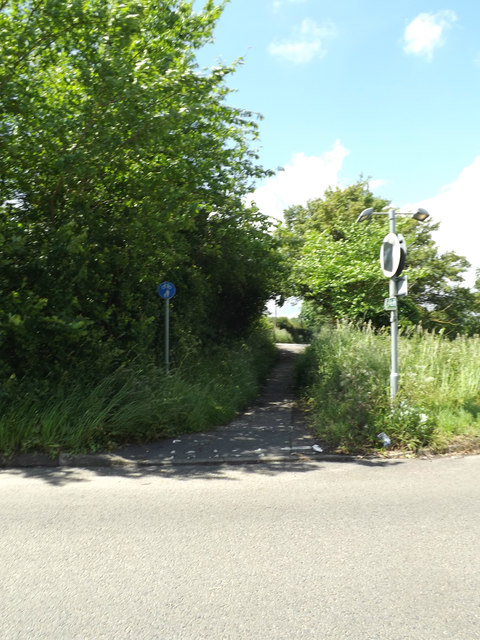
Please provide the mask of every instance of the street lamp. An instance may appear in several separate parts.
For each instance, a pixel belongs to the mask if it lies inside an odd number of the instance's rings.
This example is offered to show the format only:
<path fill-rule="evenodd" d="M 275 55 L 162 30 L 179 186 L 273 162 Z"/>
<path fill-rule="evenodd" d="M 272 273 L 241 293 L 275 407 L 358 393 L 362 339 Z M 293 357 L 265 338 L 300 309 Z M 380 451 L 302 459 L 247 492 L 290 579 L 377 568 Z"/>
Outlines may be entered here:
<path fill-rule="evenodd" d="M 418 208 L 414 213 L 408 213 L 396 212 L 395 209 L 391 209 L 387 212 L 388 211 L 379 212 L 375 212 L 372 207 L 367 209 L 363 210 L 355 222 L 361 222 L 365 220 L 369 219 L 374 215 L 389 215 L 392 211 L 394 219 L 396 215 L 408 215 L 417 220 L 422 222 L 426 220 L 430 215 L 426 210 L 422 208 Z"/>
<path fill-rule="evenodd" d="M 408 215 L 418 221 L 423 222 L 429 217 L 429 213 L 423 208 L 419 208 L 413 213 L 398 212 L 393 208 L 383 212 L 375 212 L 372 207 L 362 211 L 355 222 L 360 222 L 370 219 L 374 215 L 388 215 L 389 221 L 389 233 L 385 238 L 380 251 L 380 261 L 383 273 L 389 278 L 389 297 L 385 302 L 385 309 L 390 311 L 391 337 L 391 359 L 390 394 L 392 403 L 398 391 L 399 376 L 398 365 L 398 309 L 397 298 L 399 294 L 399 276 L 405 264 L 406 252 L 406 245 L 403 236 L 396 233 L 396 215 Z"/>

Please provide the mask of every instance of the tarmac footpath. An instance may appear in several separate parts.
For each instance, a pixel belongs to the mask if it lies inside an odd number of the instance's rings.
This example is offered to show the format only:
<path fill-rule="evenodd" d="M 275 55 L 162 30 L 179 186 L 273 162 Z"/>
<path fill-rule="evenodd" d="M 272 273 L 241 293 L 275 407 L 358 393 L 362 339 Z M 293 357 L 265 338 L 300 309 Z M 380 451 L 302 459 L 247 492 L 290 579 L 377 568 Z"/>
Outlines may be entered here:
<path fill-rule="evenodd" d="M 225 464 L 255 464 L 317 459 L 325 456 L 321 446 L 308 429 L 301 413 L 296 405 L 292 379 L 295 358 L 306 346 L 299 344 L 278 344 L 278 359 L 259 396 L 249 408 L 228 424 L 206 432 L 187 434 L 143 445 L 131 445 L 119 447 L 111 452 L 87 454 L 69 454 L 60 452 L 54 459 L 44 454 L 22 454 L 0 464 L 4 467 L 60 466 L 65 467 L 122 467 Z"/>

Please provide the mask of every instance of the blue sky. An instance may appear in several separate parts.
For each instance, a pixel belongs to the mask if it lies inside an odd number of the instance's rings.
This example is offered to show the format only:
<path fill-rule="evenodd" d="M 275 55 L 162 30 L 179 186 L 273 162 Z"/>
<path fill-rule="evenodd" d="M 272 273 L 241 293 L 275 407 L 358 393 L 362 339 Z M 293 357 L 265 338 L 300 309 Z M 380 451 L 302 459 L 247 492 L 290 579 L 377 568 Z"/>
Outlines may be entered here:
<path fill-rule="evenodd" d="M 242 56 L 245 61 L 228 83 L 235 91 L 229 102 L 264 115 L 260 127 L 260 161 L 269 168 L 284 167 L 284 171 L 260 186 L 252 197 L 265 213 L 279 217 L 284 207 L 321 196 L 328 185 L 348 185 L 362 176 L 370 177 L 373 192 L 389 199 L 398 207 L 424 206 L 442 226 L 436 239 L 442 250 L 452 249 L 468 257 L 475 267 L 480 267 L 478 240 L 480 233 L 479 213 L 480 155 L 480 3 L 469 0 L 420 1 L 416 0 L 337 0 L 333 3 L 319 0 L 230 0 L 216 28 L 214 42 L 199 53 L 200 66 L 209 66 L 220 60 L 227 64 Z"/>

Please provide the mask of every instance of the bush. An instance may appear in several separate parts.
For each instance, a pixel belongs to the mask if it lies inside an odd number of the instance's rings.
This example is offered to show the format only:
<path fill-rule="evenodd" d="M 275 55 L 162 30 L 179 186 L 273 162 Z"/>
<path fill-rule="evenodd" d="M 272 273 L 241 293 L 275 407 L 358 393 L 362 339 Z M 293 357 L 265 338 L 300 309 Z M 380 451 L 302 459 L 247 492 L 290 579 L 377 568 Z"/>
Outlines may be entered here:
<path fill-rule="evenodd" d="M 220 65 L 201 71 L 194 56 L 211 38 L 222 9 L 221 3 L 209 2 L 200 10 L 183 0 L 119 2 L 38 0 L 34 2 L 1 1 L 0 78 L 1 190 L 0 207 L 0 378 L 62 374 L 82 365 L 104 376 L 132 361 L 132 354 L 146 359 L 156 352 L 163 339 L 163 306 L 156 290 L 162 280 L 172 280 L 178 291 L 171 303 L 172 339 L 177 358 L 185 355 L 178 346 L 192 339 L 211 344 L 247 335 L 282 280 L 283 268 L 268 218 L 244 203 L 244 196 L 252 191 L 254 183 L 272 173 L 258 165 L 255 150 L 258 127 L 255 114 L 228 104 L 228 78 L 237 65 Z"/>

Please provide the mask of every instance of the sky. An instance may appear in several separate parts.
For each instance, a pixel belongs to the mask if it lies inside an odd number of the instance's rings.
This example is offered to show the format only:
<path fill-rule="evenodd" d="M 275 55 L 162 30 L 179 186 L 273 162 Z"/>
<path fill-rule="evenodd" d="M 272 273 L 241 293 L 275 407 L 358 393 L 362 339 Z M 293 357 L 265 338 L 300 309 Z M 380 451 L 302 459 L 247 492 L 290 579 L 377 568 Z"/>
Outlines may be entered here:
<path fill-rule="evenodd" d="M 229 0 L 217 25 L 214 42 L 199 52 L 198 63 L 206 68 L 220 61 L 229 64 L 241 57 L 244 61 L 227 83 L 235 92 L 229 98 L 229 103 L 261 114 L 259 148 L 260 163 L 270 169 L 284 168 L 261 184 L 251 196 L 263 213 L 281 219 L 283 208 L 322 196 L 327 186 L 347 186 L 362 177 L 369 179 L 372 191 L 403 211 L 422 206 L 429 211 L 434 221 L 441 221 L 440 230 L 434 237 L 441 251 L 452 250 L 467 257 L 475 269 L 480 267 L 480 197 L 480 3 L 473 0 L 397 0 L 393 3 L 377 0 Z M 474 284 L 473 268 L 466 277 L 467 284 Z"/>

